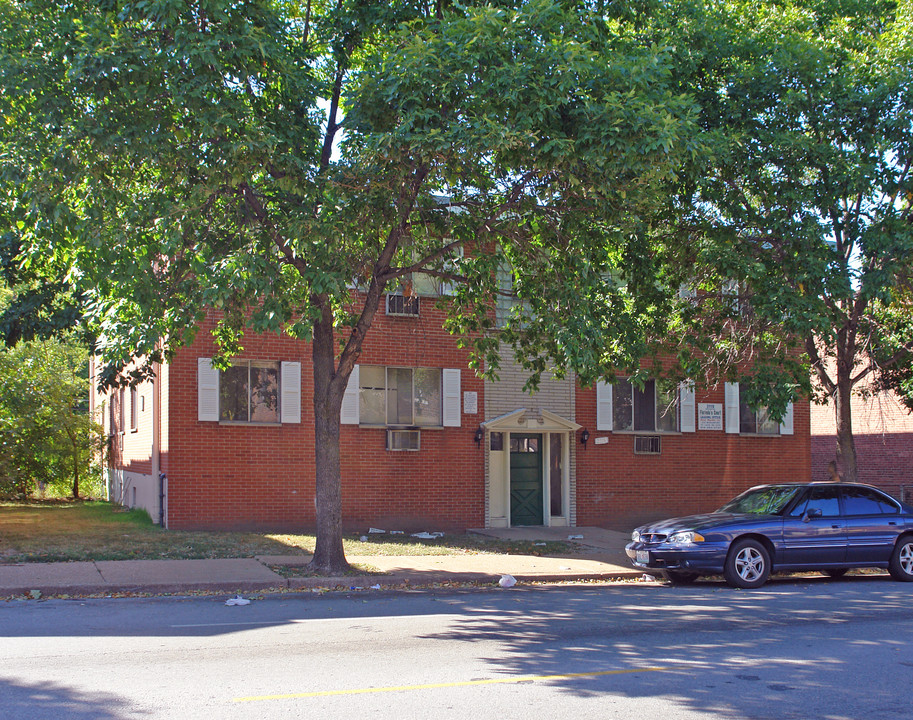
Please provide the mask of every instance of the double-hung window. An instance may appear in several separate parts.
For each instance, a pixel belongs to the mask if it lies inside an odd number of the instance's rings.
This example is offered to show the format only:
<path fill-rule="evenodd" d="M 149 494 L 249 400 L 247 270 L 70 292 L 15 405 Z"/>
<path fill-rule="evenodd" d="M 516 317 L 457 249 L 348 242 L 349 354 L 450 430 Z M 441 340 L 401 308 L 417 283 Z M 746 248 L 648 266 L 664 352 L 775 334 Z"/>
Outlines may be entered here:
<path fill-rule="evenodd" d="M 673 384 L 655 380 L 646 380 L 642 389 L 625 379 L 618 379 L 613 387 L 614 402 L 613 411 L 613 427 L 617 431 L 654 432 L 677 432 L 679 428 L 678 395 L 677 387 Z"/>
<path fill-rule="evenodd" d="M 136 432 L 138 429 L 138 393 L 136 387 L 130 387 L 130 428 L 131 432 Z"/>
<path fill-rule="evenodd" d="M 442 373 L 441 368 L 408 368 L 362 365 L 359 372 L 359 416 L 361 424 L 397 427 L 441 427 L 443 422 Z"/>
<path fill-rule="evenodd" d="M 449 427 L 460 427 L 462 422 L 460 370 L 451 368 L 415 367 L 392 367 L 372 365 L 356 365 L 349 378 L 340 413 L 340 422 L 345 425 L 352 424 L 365 426 L 394 428 Z"/>
<path fill-rule="evenodd" d="M 234 364 L 227 370 L 221 373 L 219 388 L 219 417 L 220 421 L 259 423 L 279 423 L 279 362 L 241 361 Z"/>
<path fill-rule="evenodd" d="M 212 421 L 269 425 L 283 423 L 300 423 L 301 369 L 300 362 L 287 362 L 246 360 L 235 360 L 227 370 L 220 371 L 213 366 L 210 358 L 198 358 L 198 421 Z"/>
<path fill-rule="evenodd" d="M 772 419 L 767 408 L 763 407 L 756 409 L 752 408 L 744 402 L 740 401 L 739 406 L 739 432 L 743 434 L 776 435 L 780 435 L 780 424 Z"/>
<path fill-rule="evenodd" d="M 600 381 L 596 382 L 597 430 L 646 433 L 695 433 L 695 392 L 693 383 L 687 381 L 677 384 L 661 379 L 646 380 L 640 388 L 627 379 L 621 378 L 610 384 Z"/>
<path fill-rule="evenodd" d="M 767 407 L 751 407 L 745 399 L 743 390 L 738 383 L 725 383 L 725 425 L 727 433 L 751 435 L 761 435 L 772 436 L 793 434 L 793 403 L 788 404 L 783 419 L 779 422 L 772 419 Z"/>

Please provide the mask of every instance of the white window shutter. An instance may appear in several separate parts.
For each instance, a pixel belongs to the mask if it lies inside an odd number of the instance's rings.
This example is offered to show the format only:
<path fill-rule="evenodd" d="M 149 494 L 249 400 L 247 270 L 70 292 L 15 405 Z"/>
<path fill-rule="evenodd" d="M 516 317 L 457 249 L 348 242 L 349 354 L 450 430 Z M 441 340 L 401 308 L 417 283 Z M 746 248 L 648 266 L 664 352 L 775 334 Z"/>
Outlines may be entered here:
<path fill-rule="evenodd" d="M 787 406 L 785 414 L 780 425 L 780 435 L 794 435 L 794 421 L 793 423 L 794 411 L 793 404 L 791 401 Z"/>
<path fill-rule="evenodd" d="M 739 391 L 739 384 L 726 382 L 725 385 L 725 427 L 726 433 L 734 434 L 738 434 L 740 430 Z"/>
<path fill-rule="evenodd" d="M 597 430 L 604 431 L 613 431 L 613 406 L 612 385 L 606 383 L 602 381 L 597 381 L 596 386 L 597 420 Z"/>
<path fill-rule="evenodd" d="M 684 432 L 692 433 L 696 431 L 695 413 L 696 411 L 695 396 L 695 387 L 693 381 L 683 381 L 679 386 L 680 431 Z"/>
<path fill-rule="evenodd" d="M 359 392 L 360 388 L 359 371 L 359 365 L 356 364 L 351 372 L 343 398 L 341 407 L 340 424 L 359 424 L 360 417 Z"/>
<path fill-rule="evenodd" d="M 219 421 L 219 371 L 212 366 L 211 359 L 200 357 L 198 361 L 198 421 Z"/>
<path fill-rule="evenodd" d="M 442 406 L 443 412 L 443 426 L 448 427 L 461 427 L 461 398 L 460 393 L 461 373 L 460 369 L 442 369 L 443 400 Z"/>
<path fill-rule="evenodd" d="M 301 420 L 301 362 L 281 362 L 281 385 L 281 422 L 300 424 Z"/>

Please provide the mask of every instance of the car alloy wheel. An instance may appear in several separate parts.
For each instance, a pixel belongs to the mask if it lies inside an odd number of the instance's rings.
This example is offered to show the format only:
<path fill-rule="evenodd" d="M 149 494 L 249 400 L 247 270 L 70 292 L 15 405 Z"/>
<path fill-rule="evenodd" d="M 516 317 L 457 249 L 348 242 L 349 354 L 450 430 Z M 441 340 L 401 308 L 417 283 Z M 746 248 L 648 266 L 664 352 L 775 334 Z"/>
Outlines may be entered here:
<path fill-rule="evenodd" d="M 892 554 L 889 565 L 889 572 L 894 579 L 910 582 L 913 581 L 913 537 L 907 536 L 900 539 L 897 543 Z"/>
<path fill-rule="evenodd" d="M 724 568 L 724 576 L 728 584 L 734 587 L 743 588 L 756 588 L 762 586 L 768 579 L 770 572 L 770 564 L 769 553 L 761 543 L 752 539 L 745 539 L 733 544 L 728 555 Z"/>

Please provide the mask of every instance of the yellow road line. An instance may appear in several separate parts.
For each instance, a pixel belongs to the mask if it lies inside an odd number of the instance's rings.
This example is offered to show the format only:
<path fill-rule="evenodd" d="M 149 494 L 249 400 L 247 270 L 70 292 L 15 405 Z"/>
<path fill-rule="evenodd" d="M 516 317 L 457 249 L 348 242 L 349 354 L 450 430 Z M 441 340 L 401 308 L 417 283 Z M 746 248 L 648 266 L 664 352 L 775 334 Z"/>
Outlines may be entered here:
<path fill-rule="evenodd" d="M 321 697 L 422 690 L 488 685 L 518 683 L 618 675 L 648 672 L 662 672 L 680 668 L 671 667 L 650 667 L 591 672 L 500 678 L 441 683 L 396 686 L 323 691 L 243 697 L 235 698 L 231 701 L 236 703 Z"/>

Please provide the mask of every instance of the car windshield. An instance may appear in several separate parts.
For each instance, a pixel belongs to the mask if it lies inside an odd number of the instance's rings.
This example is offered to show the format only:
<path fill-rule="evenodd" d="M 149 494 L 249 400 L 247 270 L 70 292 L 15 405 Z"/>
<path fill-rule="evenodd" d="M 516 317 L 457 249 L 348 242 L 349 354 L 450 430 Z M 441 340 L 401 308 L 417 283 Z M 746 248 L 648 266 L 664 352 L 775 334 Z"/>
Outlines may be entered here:
<path fill-rule="evenodd" d="M 764 515 L 779 515 L 800 490 L 799 486 L 770 486 L 748 490 L 720 508 L 717 512 L 730 513 L 742 513 Z"/>

